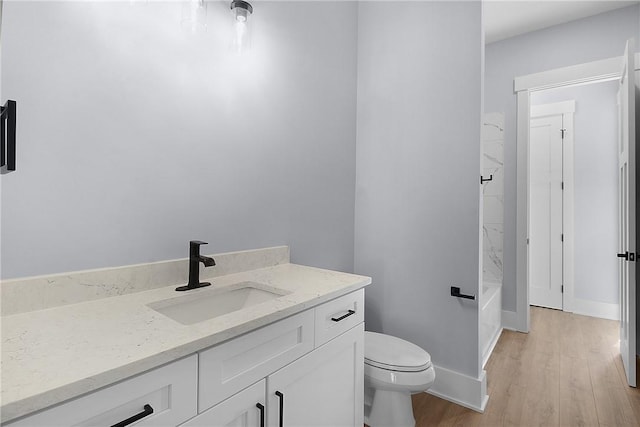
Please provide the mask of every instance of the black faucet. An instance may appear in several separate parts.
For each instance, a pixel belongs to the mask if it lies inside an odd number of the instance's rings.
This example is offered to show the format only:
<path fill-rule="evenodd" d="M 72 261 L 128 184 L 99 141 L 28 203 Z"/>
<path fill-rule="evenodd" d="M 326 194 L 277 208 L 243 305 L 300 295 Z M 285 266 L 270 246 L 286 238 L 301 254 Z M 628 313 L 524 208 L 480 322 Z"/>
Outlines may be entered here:
<path fill-rule="evenodd" d="M 199 263 L 202 262 L 206 267 L 215 266 L 215 260 L 212 258 L 200 255 L 200 245 L 207 244 L 206 242 L 198 241 L 190 241 L 189 273 L 189 279 L 188 284 L 184 286 L 180 286 L 175 289 L 177 291 L 184 291 L 209 286 L 212 284 L 208 282 L 199 282 Z"/>

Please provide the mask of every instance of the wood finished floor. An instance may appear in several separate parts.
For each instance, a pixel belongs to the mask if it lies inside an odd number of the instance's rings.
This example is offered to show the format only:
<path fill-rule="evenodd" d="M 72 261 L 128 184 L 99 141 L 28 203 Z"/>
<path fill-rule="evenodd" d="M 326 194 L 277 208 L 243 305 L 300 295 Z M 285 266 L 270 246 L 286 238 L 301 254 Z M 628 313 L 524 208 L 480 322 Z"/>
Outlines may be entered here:
<path fill-rule="evenodd" d="M 619 351 L 618 322 L 547 309 L 531 307 L 531 333 L 525 334 L 504 330 L 485 368 L 488 376 L 487 387 L 490 398 L 484 415 L 425 393 L 413 395 L 413 405 L 417 427 L 436 426 L 640 426 L 640 390 L 627 386 Z"/>

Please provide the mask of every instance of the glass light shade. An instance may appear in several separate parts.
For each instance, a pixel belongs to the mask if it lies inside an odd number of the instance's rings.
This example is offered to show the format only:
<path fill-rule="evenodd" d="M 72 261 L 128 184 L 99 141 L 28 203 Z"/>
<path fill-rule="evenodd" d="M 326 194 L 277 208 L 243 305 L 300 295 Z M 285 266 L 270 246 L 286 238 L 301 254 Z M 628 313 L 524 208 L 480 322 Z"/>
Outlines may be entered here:
<path fill-rule="evenodd" d="M 234 7 L 234 12 L 236 21 L 241 22 L 246 22 L 249 14 L 248 10 L 240 7 L 236 7 L 235 9 Z"/>
<path fill-rule="evenodd" d="M 231 3 L 231 9 L 233 17 L 233 31 L 234 31 L 232 44 L 232 48 L 236 53 L 240 53 L 249 48 L 250 38 L 248 20 L 253 11 L 253 7 L 248 2 L 240 0 L 236 0 Z"/>
<path fill-rule="evenodd" d="M 184 29 L 192 33 L 195 33 L 200 31 L 205 32 L 207 31 L 207 3 L 203 0 L 188 0 L 182 3 L 182 17 L 181 24 Z"/>
<path fill-rule="evenodd" d="M 231 9 L 233 13 L 234 17 L 236 21 L 243 22 L 247 21 L 249 15 L 253 13 L 253 8 L 251 4 L 246 1 L 242 0 L 235 0 L 231 2 Z"/>

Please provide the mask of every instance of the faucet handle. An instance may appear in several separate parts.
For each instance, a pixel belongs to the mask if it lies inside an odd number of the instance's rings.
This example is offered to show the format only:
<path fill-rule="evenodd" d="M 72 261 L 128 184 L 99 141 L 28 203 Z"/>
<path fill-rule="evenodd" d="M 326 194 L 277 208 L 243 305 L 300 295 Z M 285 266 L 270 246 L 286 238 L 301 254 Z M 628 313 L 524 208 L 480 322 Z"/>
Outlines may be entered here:
<path fill-rule="evenodd" d="M 194 240 L 190 242 L 190 249 L 189 251 L 190 257 L 199 257 L 200 255 L 200 245 L 207 244 L 207 242 L 206 242 Z"/>

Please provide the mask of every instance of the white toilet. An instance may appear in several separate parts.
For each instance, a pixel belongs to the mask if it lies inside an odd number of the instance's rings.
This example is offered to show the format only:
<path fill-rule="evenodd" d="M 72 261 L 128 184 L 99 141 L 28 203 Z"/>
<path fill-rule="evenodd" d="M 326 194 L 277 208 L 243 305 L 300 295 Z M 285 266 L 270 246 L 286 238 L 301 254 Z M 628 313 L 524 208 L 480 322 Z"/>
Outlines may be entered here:
<path fill-rule="evenodd" d="M 425 391 L 430 388 L 436 378 L 429 353 L 418 346 L 402 339 L 388 335 L 366 331 L 364 356 L 365 362 L 364 372 L 365 378 L 365 423 L 371 427 L 415 427 L 412 407 L 411 394 Z"/>

